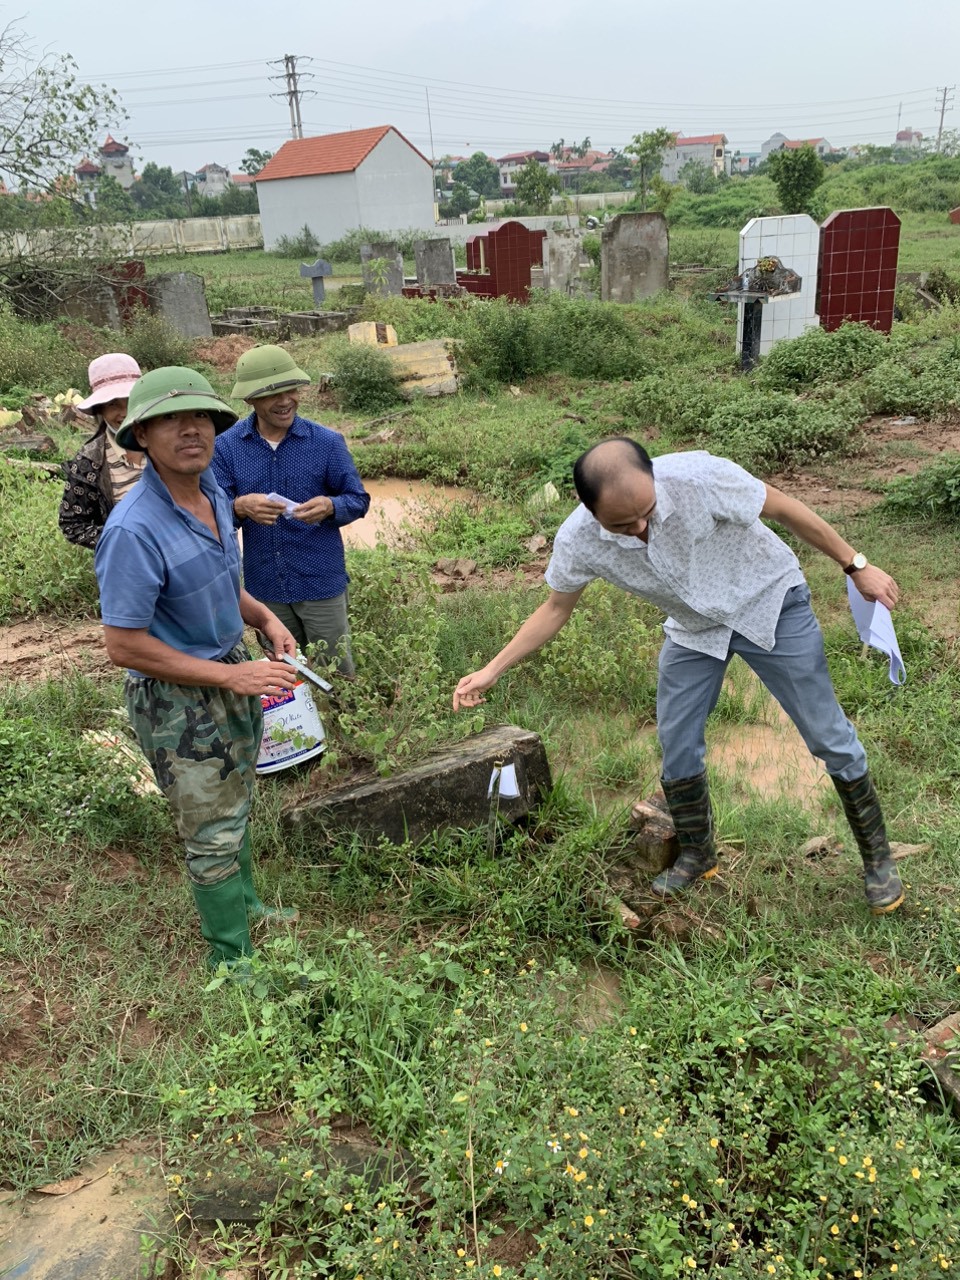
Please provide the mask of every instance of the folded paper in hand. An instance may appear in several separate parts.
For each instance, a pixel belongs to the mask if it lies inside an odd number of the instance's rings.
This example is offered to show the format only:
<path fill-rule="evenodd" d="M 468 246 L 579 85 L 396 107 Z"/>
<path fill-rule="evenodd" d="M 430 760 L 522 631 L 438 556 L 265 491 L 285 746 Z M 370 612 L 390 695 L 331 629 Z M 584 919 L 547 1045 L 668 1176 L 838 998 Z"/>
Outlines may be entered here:
<path fill-rule="evenodd" d="M 847 578 L 847 588 L 851 611 L 862 642 L 886 654 L 889 659 L 889 678 L 896 686 L 905 683 L 906 673 L 889 609 L 880 602 L 868 602 L 858 591 L 850 578 Z"/>
<path fill-rule="evenodd" d="M 266 495 L 267 499 L 272 502 L 283 503 L 285 504 L 284 516 L 291 517 L 298 504 L 282 495 L 272 492 Z"/>

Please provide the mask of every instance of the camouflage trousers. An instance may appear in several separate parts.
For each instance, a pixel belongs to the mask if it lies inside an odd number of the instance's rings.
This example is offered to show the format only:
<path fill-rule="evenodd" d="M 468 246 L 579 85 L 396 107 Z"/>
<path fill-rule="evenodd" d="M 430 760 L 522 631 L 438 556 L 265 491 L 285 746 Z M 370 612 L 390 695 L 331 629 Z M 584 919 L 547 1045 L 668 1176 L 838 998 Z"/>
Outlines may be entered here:
<path fill-rule="evenodd" d="M 262 729 L 262 711 L 259 697 L 241 695 L 216 687 L 189 687 L 152 678 L 127 676 L 125 691 L 127 709 L 132 728 L 153 770 L 157 785 L 170 803 L 180 837 L 185 844 L 187 873 L 192 881 L 203 886 L 219 882 L 237 871 L 237 859 L 249 816 Z M 247 660 L 248 653 L 240 644 L 221 660 L 232 663 Z"/>

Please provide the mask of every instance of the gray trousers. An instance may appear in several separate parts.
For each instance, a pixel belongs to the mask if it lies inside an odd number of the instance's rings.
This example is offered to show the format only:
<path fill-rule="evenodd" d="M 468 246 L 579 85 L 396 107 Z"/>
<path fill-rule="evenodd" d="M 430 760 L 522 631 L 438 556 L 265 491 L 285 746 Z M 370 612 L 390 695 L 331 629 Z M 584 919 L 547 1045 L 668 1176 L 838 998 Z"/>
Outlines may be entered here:
<path fill-rule="evenodd" d="M 686 779 L 704 772 L 706 755 L 705 732 L 706 720 L 718 701 L 726 669 L 733 654 L 739 654 L 793 721 L 811 754 L 823 761 L 829 774 L 851 782 L 867 773 L 866 756 L 856 731 L 838 703 L 827 666 L 821 630 L 810 605 L 810 588 L 804 584 L 791 588 L 784 598 L 772 651 L 763 650 L 738 633 L 733 633 L 727 657 L 720 659 L 682 647 L 667 637 L 660 655 L 657 706 L 658 735 L 663 753 L 662 776 L 668 780 Z"/>
<path fill-rule="evenodd" d="M 349 641 L 350 635 L 348 616 L 348 591 L 328 599 L 288 603 L 264 601 L 266 605 L 292 633 L 299 647 L 304 651 L 309 644 L 319 646 L 321 659 L 332 660 L 343 641 L 343 651 L 337 667 L 342 675 L 353 676 L 355 672 Z"/>

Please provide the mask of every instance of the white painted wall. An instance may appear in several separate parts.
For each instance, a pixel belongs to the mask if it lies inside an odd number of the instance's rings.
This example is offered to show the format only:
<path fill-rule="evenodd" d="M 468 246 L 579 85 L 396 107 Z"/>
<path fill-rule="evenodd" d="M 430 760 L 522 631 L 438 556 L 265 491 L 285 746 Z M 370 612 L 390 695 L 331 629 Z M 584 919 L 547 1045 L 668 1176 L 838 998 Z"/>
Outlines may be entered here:
<path fill-rule="evenodd" d="M 374 230 L 401 230 L 409 227 L 432 230 L 435 225 L 432 170 L 430 165 L 393 131 L 386 134 L 360 166 L 356 173 L 361 225 Z"/>
<path fill-rule="evenodd" d="M 257 194 L 265 249 L 273 249 L 282 236 L 296 237 L 304 226 L 308 226 L 321 243 L 327 243 L 338 238 L 347 231 L 361 225 L 355 173 L 338 174 L 279 179 L 257 182 Z"/>
<path fill-rule="evenodd" d="M 408 228 L 433 229 L 434 221 L 432 167 L 393 131 L 386 134 L 355 172 L 260 181 L 257 190 L 265 249 L 273 249 L 281 236 L 295 237 L 306 224 L 321 243 L 328 243 L 361 226 L 380 231 L 402 230 Z"/>

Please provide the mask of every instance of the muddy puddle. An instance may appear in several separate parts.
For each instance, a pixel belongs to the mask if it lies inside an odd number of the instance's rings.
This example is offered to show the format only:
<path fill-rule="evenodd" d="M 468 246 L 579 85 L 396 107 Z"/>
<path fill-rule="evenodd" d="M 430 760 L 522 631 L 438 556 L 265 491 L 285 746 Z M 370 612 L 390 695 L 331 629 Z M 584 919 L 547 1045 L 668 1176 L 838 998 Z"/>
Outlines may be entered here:
<path fill-rule="evenodd" d="M 346 546 L 357 548 L 373 548 L 379 541 L 393 546 L 404 537 L 404 530 L 420 528 L 429 522 L 433 513 L 444 506 L 473 497 L 471 493 L 453 486 L 436 486 L 421 481 L 394 479 L 364 480 L 364 486 L 371 497 L 370 509 L 365 517 L 343 528 L 342 533 Z"/>
<path fill-rule="evenodd" d="M 712 766 L 747 792 L 768 800 L 785 797 L 807 809 L 819 811 L 824 790 L 831 791 L 829 777 L 822 763 L 810 755 L 797 730 L 781 708 L 774 706 L 771 711 L 772 723 L 731 725 L 715 728 L 708 747 L 708 760 Z"/>
<path fill-rule="evenodd" d="M 163 1178 L 133 1147 L 106 1152 L 85 1166 L 81 1174 L 18 1198 L 9 1193 L 0 1198 L 0 1275 L 9 1280 L 132 1280 L 141 1274 L 141 1236 L 148 1236 L 160 1225 L 169 1226 L 168 1202 Z"/>

